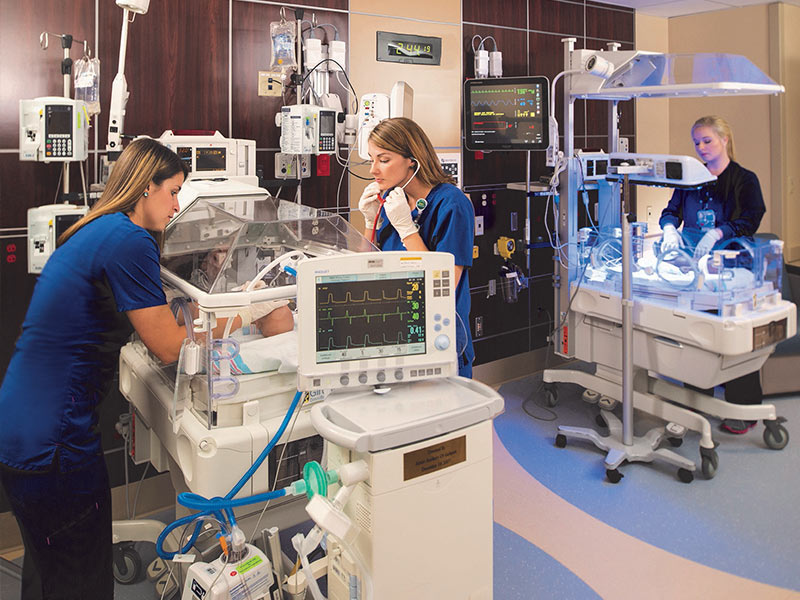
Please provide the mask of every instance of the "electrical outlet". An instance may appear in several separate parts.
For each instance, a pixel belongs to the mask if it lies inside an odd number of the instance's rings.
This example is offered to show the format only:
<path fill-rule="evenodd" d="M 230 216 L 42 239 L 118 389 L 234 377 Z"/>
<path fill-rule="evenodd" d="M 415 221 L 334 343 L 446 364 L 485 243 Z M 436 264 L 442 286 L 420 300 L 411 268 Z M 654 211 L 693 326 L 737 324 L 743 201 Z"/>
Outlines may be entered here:
<path fill-rule="evenodd" d="M 275 96 L 280 97 L 282 94 L 282 81 L 280 72 L 266 71 L 258 71 L 258 96 Z"/>
<path fill-rule="evenodd" d="M 626 153 L 629 152 L 629 142 L 628 138 L 622 137 L 620 137 L 618 141 L 618 152 L 622 153 Z"/>
<path fill-rule="evenodd" d="M 647 221 L 652 221 L 653 215 L 653 209 L 652 205 L 648 205 L 646 209 Z"/>
<path fill-rule="evenodd" d="M 484 216 L 475 216 L 475 230 L 474 235 L 479 236 L 484 234 Z"/>

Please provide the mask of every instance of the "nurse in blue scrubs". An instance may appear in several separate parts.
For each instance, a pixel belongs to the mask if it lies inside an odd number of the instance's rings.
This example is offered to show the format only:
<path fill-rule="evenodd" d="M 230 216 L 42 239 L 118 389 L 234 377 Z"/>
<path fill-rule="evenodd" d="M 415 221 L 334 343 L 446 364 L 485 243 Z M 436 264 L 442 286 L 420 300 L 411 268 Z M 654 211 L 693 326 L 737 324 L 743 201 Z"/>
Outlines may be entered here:
<path fill-rule="evenodd" d="M 474 236 L 474 211 L 471 201 L 455 186 L 453 178 L 444 173 L 430 140 L 418 124 L 408 118 L 392 118 L 380 122 L 372 131 L 368 139 L 368 147 L 372 166 L 369 173 L 376 179 L 366 187 L 359 202 L 359 207 L 366 221 L 365 236 L 383 250 L 436 251 L 452 253 L 455 258 L 454 289 L 457 317 L 457 349 L 459 353 L 459 375 L 471 378 L 474 353 L 469 323 L 470 295 L 468 270 L 472 263 Z"/>
<path fill-rule="evenodd" d="M 160 282 L 160 237 L 178 207 L 177 196 L 188 170 L 176 154 L 151 138 L 130 142 L 116 163 L 102 197 L 83 218 L 63 234 L 62 244 L 51 256 L 38 279 L 24 323 L 0 391 L 0 480 L 19 526 L 25 547 L 22 587 L 22 599 L 106 600 L 113 597 L 111 517 L 111 496 L 98 425 L 97 407 L 113 386 L 120 348 L 134 331 L 163 363 L 176 361 L 187 331 L 174 320 Z M 234 329 L 266 316 L 268 307 L 253 306 L 234 317 Z M 218 337 L 225 327 L 222 321 L 215 332 Z"/>

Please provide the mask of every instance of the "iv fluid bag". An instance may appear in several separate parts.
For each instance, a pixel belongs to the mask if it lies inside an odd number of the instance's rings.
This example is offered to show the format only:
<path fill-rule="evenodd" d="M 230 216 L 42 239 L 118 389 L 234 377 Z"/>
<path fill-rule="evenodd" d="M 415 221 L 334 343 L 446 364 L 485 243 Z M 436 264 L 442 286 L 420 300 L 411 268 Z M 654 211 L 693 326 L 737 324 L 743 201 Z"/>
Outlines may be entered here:
<path fill-rule="evenodd" d="M 89 58 L 85 56 L 74 63 L 74 78 L 75 100 L 83 100 L 86 104 L 86 108 L 90 117 L 101 112 L 99 97 L 100 60 L 96 58 Z"/>

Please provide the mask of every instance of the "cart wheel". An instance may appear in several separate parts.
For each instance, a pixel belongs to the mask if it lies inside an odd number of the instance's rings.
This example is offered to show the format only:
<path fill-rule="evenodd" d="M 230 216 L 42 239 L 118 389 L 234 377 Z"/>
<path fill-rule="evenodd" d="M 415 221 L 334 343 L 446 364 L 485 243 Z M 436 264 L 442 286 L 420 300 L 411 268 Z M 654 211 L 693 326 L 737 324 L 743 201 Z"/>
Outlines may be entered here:
<path fill-rule="evenodd" d="M 598 426 L 602 428 L 608 428 L 608 424 L 602 416 L 602 415 L 599 414 L 595 416 L 595 421 Z"/>
<path fill-rule="evenodd" d="M 616 484 L 625 476 L 617 469 L 606 469 L 606 477 L 610 483 Z"/>
<path fill-rule="evenodd" d="M 701 456 L 701 470 L 703 474 L 706 479 L 711 479 L 715 476 L 718 466 L 718 460 L 714 460 L 707 456 Z M 716 451 L 714 455 L 716 458 Z"/>
<path fill-rule="evenodd" d="M 132 544 L 120 547 L 118 544 L 114 549 L 114 559 L 112 565 L 114 578 L 118 583 L 127 585 L 133 583 L 139 577 L 142 567 L 142 561 L 140 555 L 134 548 Z"/>
<path fill-rule="evenodd" d="M 563 434 L 557 434 L 556 438 L 555 439 L 555 446 L 559 448 L 563 448 L 566 447 L 567 439 L 565 435 Z"/>
<path fill-rule="evenodd" d="M 672 447 L 679 447 L 683 444 L 683 440 L 682 438 L 672 437 L 668 437 L 667 439 Z"/>
<path fill-rule="evenodd" d="M 544 388 L 545 400 L 547 406 L 552 407 L 556 406 L 558 402 L 558 392 L 556 387 L 552 384 L 546 384 Z"/>
<path fill-rule="evenodd" d="M 772 425 L 768 425 L 764 431 L 763 438 L 765 443 L 770 449 L 779 450 L 783 449 L 788 444 L 789 438 L 788 430 L 782 424 L 776 424 Z"/>
<path fill-rule="evenodd" d="M 694 478 L 693 472 L 687 469 L 683 468 L 679 468 L 677 474 L 680 481 L 687 484 L 692 482 Z"/>

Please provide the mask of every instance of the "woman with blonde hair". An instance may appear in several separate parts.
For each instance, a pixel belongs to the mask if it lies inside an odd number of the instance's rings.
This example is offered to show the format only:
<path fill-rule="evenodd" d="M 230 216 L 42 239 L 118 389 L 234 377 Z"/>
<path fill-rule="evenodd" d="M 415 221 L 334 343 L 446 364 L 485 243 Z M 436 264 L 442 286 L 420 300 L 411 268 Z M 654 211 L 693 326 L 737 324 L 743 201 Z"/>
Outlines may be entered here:
<path fill-rule="evenodd" d="M 733 237 L 751 237 L 756 233 L 766 209 L 757 175 L 735 162 L 733 135 L 730 125 L 719 116 L 706 116 L 697 120 L 690 130 L 697 154 L 717 180 L 698 190 L 676 190 L 667 206 L 663 211 L 659 223 L 662 229 L 661 253 L 686 246 L 698 259 Z M 755 372 L 725 383 L 725 397 L 728 402 L 743 405 L 761 404 L 762 392 L 759 373 Z M 754 426 L 756 422 L 725 418 L 720 427 L 728 433 L 743 434 Z M 682 223 L 682 233 L 676 230 Z M 706 392 L 713 395 L 713 390 Z"/>
<path fill-rule="evenodd" d="M 453 184 L 454 180 L 443 171 L 433 147 L 425 132 L 412 120 L 400 117 L 383 120 L 372 130 L 368 139 L 369 154 L 372 164 L 370 171 L 375 180 L 366 187 L 358 204 L 366 222 L 365 235 L 383 250 L 438 251 L 449 252 L 455 256 L 454 289 L 444 288 L 442 294 L 454 294 L 456 301 L 457 329 L 457 349 L 459 353 L 459 375 L 471 378 L 474 355 L 469 322 L 470 303 L 468 270 L 472 263 L 474 232 L 474 212 L 471 201 Z"/>
<path fill-rule="evenodd" d="M 112 388 L 120 347 L 135 330 L 148 348 L 163 362 L 175 362 L 186 335 L 185 327 L 178 325 L 167 305 L 160 279 L 160 246 L 157 240 L 179 207 L 177 197 L 188 171 L 178 155 L 154 140 L 141 138 L 130 143 L 118 159 L 102 197 L 82 219 L 67 230 L 38 278 L 16 347 L 0 390 L 0 480 L 19 526 L 25 548 L 21 598 L 104 599 L 113 598 L 111 518 L 111 495 L 98 426 L 97 406 Z M 253 306 L 248 313 L 235 317 L 234 327 L 267 313 Z"/>

